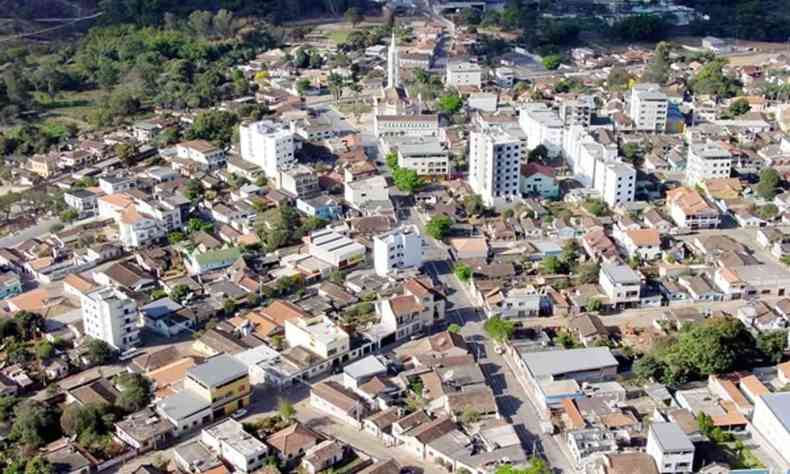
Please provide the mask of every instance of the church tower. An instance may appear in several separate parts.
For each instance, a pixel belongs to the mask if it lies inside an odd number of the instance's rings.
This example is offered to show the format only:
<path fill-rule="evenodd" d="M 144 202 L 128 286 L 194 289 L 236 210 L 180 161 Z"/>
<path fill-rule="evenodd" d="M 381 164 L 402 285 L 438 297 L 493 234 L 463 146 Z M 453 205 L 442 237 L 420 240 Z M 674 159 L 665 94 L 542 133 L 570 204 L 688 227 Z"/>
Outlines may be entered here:
<path fill-rule="evenodd" d="M 397 88 L 400 86 L 399 71 L 399 55 L 398 48 L 396 41 L 395 33 L 393 32 L 390 46 L 388 52 L 388 61 L 387 68 L 388 66 L 387 88 Z"/>

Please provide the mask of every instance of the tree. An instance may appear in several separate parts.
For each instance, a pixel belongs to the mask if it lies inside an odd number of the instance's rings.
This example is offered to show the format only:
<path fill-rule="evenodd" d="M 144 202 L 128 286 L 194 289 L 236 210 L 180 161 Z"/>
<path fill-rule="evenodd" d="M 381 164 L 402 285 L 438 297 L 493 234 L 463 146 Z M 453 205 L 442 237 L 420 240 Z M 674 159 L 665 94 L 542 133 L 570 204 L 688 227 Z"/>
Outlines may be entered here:
<path fill-rule="evenodd" d="M 450 93 L 439 98 L 437 105 L 439 110 L 444 113 L 448 115 L 453 115 L 460 111 L 463 105 L 463 100 L 461 96 L 455 93 Z"/>
<path fill-rule="evenodd" d="M 757 215 L 762 219 L 769 221 L 773 220 L 779 213 L 777 206 L 771 203 L 769 203 L 763 206 L 762 206 L 757 209 Z"/>
<path fill-rule="evenodd" d="M 226 298 L 223 303 L 223 310 L 226 316 L 231 316 L 235 313 L 238 308 L 238 304 L 232 299 L 230 298 Z"/>
<path fill-rule="evenodd" d="M 45 340 L 41 340 L 36 346 L 36 355 L 40 361 L 47 360 L 51 358 L 55 355 L 55 348 L 53 344 Z"/>
<path fill-rule="evenodd" d="M 660 84 L 664 84 L 668 81 L 669 77 L 671 61 L 670 58 L 671 45 L 669 43 L 661 41 L 656 47 L 653 61 L 651 62 L 642 78 L 643 81 L 648 82 L 652 82 Z"/>
<path fill-rule="evenodd" d="M 135 144 L 127 143 L 119 143 L 114 146 L 114 150 L 118 158 L 128 165 L 128 164 L 132 164 L 138 155 L 138 149 Z"/>
<path fill-rule="evenodd" d="M 428 235 L 437 240 L 441 240 L 449 234 L 452 223 L 451 219 L 448 216 L 442 215 L 433 216 L 426 225 L 426 231 Z"/>
<path fill-rule="evenodd" d="M 471 194 L 465 196 L 463 201 L 465 213 L 469 216 L 479 216 L 485 212 L 485 207 L 481 196 L 477 194 Z"/>
<path fill-rule="evenodd" d="M 661 380 L 663 373 L 663 364 L 650 354 L 646 354 L 636 361 L 633 366 L 633 371 L 635 375 L 645 381 L 652 380 Z"/>
<path fill-rule="evenodd" d="M 461 326 L 455 323 L 448 325 L 447 331 L 450 333 L 455 334 L 460 334 L 461 330 Z"/>
<path fill-rule="evenodd" d="M 724 74 L 723 68 L 727 63 L 727 59 L 717 58 L 704 65 L 690 81 L 689 85 L 694 94 L 699 95 L 713 95 L 726 98 L 733 97 L 740 92 L 740 85 L 738 81 L 729 77 Z"/>
<path fill-rule="evenodd" d="M 635 143 L 628 143 L 622 146 L 622 153 L 625 159 L 633 164 L 635 164 L 639 157 L 640 153 L 640 146 Z"/>
<path fill-rule="evenodd" d="M 514 326 L 513 322 L 501 319 L 501 317 L 497 315 L 488 319 L 484 324 L 484 330 L 490 338 L 501 344 L 509 341 L 512 337 L 514 330 Z"/>
<path fill-rule="evenodd" d="M 541 144 L 529 151 L 528 156 L 528 162 L 544 162 L 549 156 L 549 152 L 545 145 Z"/>
<path fill-rule="evenodd" d="M 779 173 L 773 168 L 765 168 L 760 174 L 760 178 L 756 188 L 757 193 L 763 198 L 767 200 L 771 200 L 778 194 L 778 190 L 781 180 Z"/>
<path fill-rule="evenodd" d="M 24 474 L 54 474 L 55 470 L 51 463 L 45 458 L 41 456 L 35 456 L 26 463 Z"/>
<path fill-rule="evenodd" d="M 546 464 L 544 460 L 533 456 L 529 459 L 529 463 L 527 467 L 522 469 L 516 469 L 510 464 L 504 464 L 498 467 L 494 474 L 551 474 L 551 469 Z"/>
<path fill-rule="evenodd" d="M 472 269 L 467 265 L 463 263 L 459 263 L 455 265 L 455 266 L 453 271 L 456 277 L 462 282 L 466 283 L 471 279 L 472 275 Z"/>
<path fill-rule="evenodd" d="M 115 351 L 109 344 L 102 340 L 98 339 L 92 339 L 88 342 L 87 349 L 87 357 L 91 364 L 98 365 L 102 365 L 111 362 L 115 356 Z"/>
<path fill-rule="evenodd" d="M 728 112 L 730 116 L 735 117 L 748 113 L 751 109 L 748 99 L 742 97 L 735 100 L 730 104 L 728 108 Z"/>
<path fill-rule="evenodd" d="M 472 407 L 466 406 L 461 415 L 461 420 L 462 424 L 468 426 L 476 423 L 480 421 L 481 417 L 481 413 Z"/>
<path fill-rule="evenodd" d="M 589 199 L 584 202 L 583 206 L 588 212 L 594 216 L 599 217 L 604 215 L 609 211 L 605 202 L 599 199 Z"/>
<path fill-rule="evenodd" d="M 781 362 L 787 346 L 787 332 L 780 330 L 776 330 L 777 331 L 763 332 L 757 336 L 757 348 L 762 354 L 766 360 L 773 364 Z"/>
<path fill-rule="evenodd" d="M 624 67 L 615 66 L 617 67 L 612 67 L 607 77 L 606 83 L 607 87 L 610 91 L 621 91 L 629 88 L 633 78 Z"/>
<path fill-rule="evenodd" d="M 392 173 L 394 184 L 399 190 L 407 193 L 412 194 L 424 184 L 422 179 L 415 170 L 403 168 L 397 168 Z"/>
<path fill-rule="evenodd" d="M 56 439 L 59 435 L 55 418 L 50 410 L 38 401 L 30 400 L 26 400 L 15 407 L 14 414 L 14 419 L 10 434 L 10 438 L 28 448 L 37 448 L 42 446 L 49 441 Z"/>
<path fill-rule="evenodd" d="M 300 96 L 304 96 L 311 86 L 311 83 L 309 79 L 304 78 L 296 81 L 295 86 L 297 91 Z"/>
<path fill-rule="evenodd" d="M 593 262 L 577 266 L 576 272 L 578 283 L 583 284 L 590 284 L 598 282 L 600 269 L 599 265 L 594 262 Z"/>
<path fill-rule="evenodd" d="M 229 145 L 239 121 L 239 117 L 235 113 L 222 110 L 210 110 L 208 111 L 200 112 L 195 119 L 191 127 L 187 133 L 187 138 L 192 140 L 197 139 L 203 139 L 222 147 Z"/>
<path fill-rule="evenodd" d="M 361 12 L 359 8 L 355 7 L 350 7 L 352 8 L 347 9 L 344 15 L 345 20 L 350 23 L 355 27 L 365 19 Z"/>
<path fill-rule="evenodd" d="M 327 80 L 328 86 L 336 102 L 338 102 L 342 96 L 346 81 L 339 73 L 331 72 Z"/>
<path fill-rule="evenodd" d="M 541 271 L 546 274 L 550 275 L 564 273 L 565 271 L 565 267 L 559 258 L 555 256 L 547 256 L 542 259 L 541 264 Z"/>
<path fill-rule="evenodd" d="M 560 262 L 568 269 L 574 266 L 578 257 L 579 247 L 575 239 L 567 239 L 563 244 L 561 253 L 560 258 Z"/>
<path fill-rule="evenodd" d="M 602 306 L 602 304 L 600 300 L 596 298 L 591 298 L 587 303 L 586 307 L 587 311 L 592 312 L 597 312 L 601 310 Z"/>
<path fill-rule="evenodd" d="M 281 397 L 278 402 L 278 413 L 281 418 L 285 420 L 289 420 L 293 419 L 296 414 L 296 411 L 292 403 L 287 400 Z"/>
<path fill-rule="evenodd" d="M 547 70 L 554 70 L 558 68 L 561 64 L 562 60 L 562 56 L 559 54 L 553 54 L 542 57 L 542 62 L 544 66 Z"/>
<path fill-rule="evenodd" d="M 120 392 L 117 402 L 118 406 L 127 412 L 131 413 L 142 409 L 149 404 L 152 398 L 152 384 L 147 378 L 137 373 L 125 373 L 117 377 L 116 383 Z"/>
<path fill-rule="evenodd" d="M 63 212 L 60 217 L 62 221 L 66 223 L 70 223 L 78 219 L 79 217 L 79 213 L 76 209 L 72 209 L 70 208 Z"/>
<path fill-rule="evenodd" d="M 183 302 L 189 294 L 190 290 L 188 286 L 184 284 L 178 284 L 172 289 L 171 296 L 173 300 L 179 302 Z"/>
<path fill-rule="evenodd" d="M 652 41 L 662 37 L 666 29 L 666 22 L 660 16 L 654 15 L 640 14 L 642 15 L 631 16 L 627 17 L 613 25 L 612 29 L 619 38 L 623 40 L 632 42 L 637 41 Z"/>

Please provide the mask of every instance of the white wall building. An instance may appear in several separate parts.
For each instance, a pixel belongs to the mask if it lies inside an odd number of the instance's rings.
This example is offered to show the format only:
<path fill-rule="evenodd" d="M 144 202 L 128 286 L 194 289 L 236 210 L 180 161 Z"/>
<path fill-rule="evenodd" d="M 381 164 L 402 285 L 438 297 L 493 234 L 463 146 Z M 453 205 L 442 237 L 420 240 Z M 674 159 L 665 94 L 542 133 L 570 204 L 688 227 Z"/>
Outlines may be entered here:
<path fill-rule="evenodd" d="M 790 392 L 778 392 L 757 397 L 752 421 L 752 425 L 762 436 L 783 457 L 785 462 L 790 463 L 790 450 L 787 449 L 790 445 Z"/>
<path fill-rule="evenodd" d="M 446 71 L 446 85 L 454 87 L 465 86 L 469 86 L 480 87 L 482 80 L 482 69 L 479 64 L 466 61 L 447 65 Z"/>
<path fill-rule="evenodd" d="M 601 161 L 596 168 L 593 186 L 600 193 L 603 200 L 611 207 L 615 207 L 629 202 L 633 202 L 635 196 L 636 174 L 634 167 L 629 164 L 616 161 Z"/>
<path fill-rule="evenodd" d="M 248 473 L 256 470 L 264 465 L 268 451 L 267 445 L 246 432 L 241 424 L 232 418 L 228 418 L 218 424 L 202 430 L 201 441 L 220 457 L 233 466 L 234 471 Z"/>
<path fill-rule="evenodd" d="M 348 352 L 350 348 L 350 336 L 326 316 L 307 320 L 300 318 L 285 321 L 285 336 L 289 347 L 302 347 L 326 359 Z"/>
<path fill-rule="evenodd" d="M 309 254 L 317 258 L 340 268 L 351 266 L 365 259 L 366 250 L 365 246 L 337 232 L 327 229 L 323 229 L 310 234 L 307 240 Z"/>
<path fill-rule="evenodd" d="M 193 140 L 177 144 L 176 148 L 178 158 L 190 160 L 197 163 L 206 169 L 212 171 L 224 167 L 225 163 L 225 155 L 224 150 L 204 140 Z"/>
<path fill-rule="evenodd" d="M 573 125 L 580 125 L 586 127 L 590 126 L 593 111 L 595 107 L 595 102 L 593 96 L 587 95 L 581 95 L 575 98 L 562 100 L 560 104 L 559 115 L 563 123 L 567 127 Z"/>
<path fill-rule="evenodd" d="M 397 148 L 398 160 L 398 167 L 413 170 L 420 176 L 433 177 L 445 177 L 449 175 L 450 171 L 450 164 L 449 153 L 446 147 L 435 137 L 412 137 L 403 139 L 394 140 L 389 144 Z"/>
<path fill-rule="evenodd" d="M 411 268 L 419 268 L 422 263 L 423 255 L 423 240 L 416 226 L 411 225 L 399 228 L 375 237 L 373 246 L 374 260 L 374 266 L 377 274 L 385 276 L 400 269 Z"/>
<path fill-rule="evenodd" d="M 612 305 L 634 303 L 640 301 L 641 278 L 639 274 L 628 266 L 624 264 L 615 264 L 605 263 L 601 265 L 599 273 L 599 283 Z"/>
<path fill-rule="evenodd" d="M 646 451 L 655 461 L 659 472 L 663 474 L 687 473 L 692 471 L 695 449 L 688 437 L 676 423 L 656 422 L 650 426 Z"/>
<path fill-rule="evenodd" d="M 562 149 L 564 126 L 563 122 L 556 113 L 543 103 L 530 103 L 520 110 L 519 115 L 519 123 L 522 129 L 528 138 L 528 148 L 533 149 L 539 145 L 544 145 L 552 156 L 558 155 Z"/>
<path fill-rule="evenodd" d="M 111 287 L 105 286 L 81 296 L 81 302 L 82 314 L 86 335 L 104 341 L 117 349 L 122 351 L 134 346 L 139 342 L 139 335 L 137 305 L 134 301 L 121 291 Z"/>
<path fill-rule="evenodd" d="M 305 197 L 309 198 L 320 192 L 318 174 L 311 168 L 304 165 L 297 165 L 280 172 L 279 177 L 279 185 L 280 189 L 296 197 L 304 198 Z"/>
<path fill-rule="evenodd" d="M 423 114 L 421 115 L 376 115 L 374 118 L 374 132 L 377 138 L 412 136 L 434 137 L 439 135 L 439 120 L 438 115 L 433 115 Z"/>
<path fill-rule="evenodd" d="M 702 143 L 693 143 L 689 146 L 687 159 L 686 180 L 688 184 L 693 186 L 698 184 L 707 179 L 720 178 L 729 178 L 731 173 L 732 159 L 730 153 L 719 144 L 713 141 L 709 141 Z"/>
<path fill-rule="evenodd" d="M 344 193 L 344 197 L 351 207 L 357 209 L 361 209 L 367 202 L 384 201 L 389 201 L 389 192 L 387 186 L 386 178 L 380 175 L 368 177 L 345 183 Z"/>
<path fill-rule="evenodd" d="M 660 89 L 660 85 L 649 83 L 637 84 L 631 89 L 629 114 L 635 125 L 636 130 L 662 132 L 666 129 L 668 110 L 668 98 Z"/>
<path fill-rule="evenodd" d="M 475 130 L 470 134 L 469 169 L 469 177 L 470 185 L 475 192 L 481 196 L 484 203 L 489 206 L 503 203 L 520 196 L 520 169 L 522 150 L 522 144 L 520 139 L 502 128 L 493 126 L 480 130 Z"/>
<path fill-rule="evenodd" d="M 268 178 L 279 179 L 279 172 L 291 168 L 296 162 L 294 151 L 294 143 L 293 134 L 289 127 L 277 124 L 271 121 L 261 121 L 252 123 L 242 124 L 240 128 L 240 144 L 241 158 L 262 168 Z"/>

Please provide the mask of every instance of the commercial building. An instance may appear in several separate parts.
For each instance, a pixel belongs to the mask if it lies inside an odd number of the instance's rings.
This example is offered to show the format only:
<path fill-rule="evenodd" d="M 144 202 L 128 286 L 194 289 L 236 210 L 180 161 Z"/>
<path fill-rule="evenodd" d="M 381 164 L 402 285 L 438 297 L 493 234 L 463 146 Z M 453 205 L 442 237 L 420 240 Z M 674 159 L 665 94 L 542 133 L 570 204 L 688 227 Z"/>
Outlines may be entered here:
<path fill-rule="evenodd" d="M 279 173 L 279 184 L 280 190 L 286 192 L 295 197 L 302 198 L 308 198 L 314 196 L 320 192 L 318 176 L 312 168 L 302 165 L 298 165 L 282 171 Z"/>
<path fill-rule="evenodd" d="M 422 265 L 423 253 L 422 245 L 423 240 L 416 226 L 411 225 L 399 228 L 375 237 L 373 246 L 374 260 L 374 267 L 378 275 L 385 276 L 400 269 L 413 268 L 418 268 Z"/>
<path fill-rule="evenodd" d="M 637 84 L 632 88 L 630 98 L 629 116 L 633 120 L 636 130 L 645 131 L 663 132 L 666 128 L 668 111 L 668 98 L 660 89 L 659 84 L 646 83 L 641 84 Z"/>
<path fill-rule="evenodd" d="M 289 347 L 302 347 L 324 359 L 328 359 L 348 352 L 350 348 L 350 338 L 348 334 L 327 317 L 317 317 L 310 319 L 299 318 L 285 321 L 285 336 Z"/>
<path fill-rule="evenodd" d="M 402 139 L 394 139 L 389 142 L 390 147 L 396 148 L 398 157 L 398 166 L 401 168 L 412 170 L 422 177 L 435 178 L 446 178 L 450 172 L 450 163 L 449 152 L 444 144 L 442 144 L 437 137 L 413 137 Z"/>
<path fill-rule="evenodd" d="M 344 268 L 352 266 L 364 260 L 366 251 L 365 246 L 337 232 L 327 229 L 312 232 L 306 239 L 308 246 L 308 253 L 312 256 L 339 268 Z"/>
<path fill-rule="evenodd" d="M 660 473 L 674 474 L 692 472 L 695 451 L 695 447 L 677 423 L 665 422 L 655 422 L 650 426 L 646 451 L 655 461 Z"/>
<path fill-rule="evenodd" d="M 251 390 L 248 367 L 230 355 L 224 354 L 212 358 L 202 364 L 189 369 L 187 371 L 182 392 L 186 390 L 211 404 L 211 413 L 214 419 L 230 414 L 249 405 L 251 396 Z"/>
<path fill-rule="evenodd" d="M 684 187 L 681 187 L 668 191 L 666 200 L 669 207 L 669 212 L 676 225 L 682 228 L 695 229 L 701 229 L 716 228 L 720 223 L 720 215 L 719 211 L 705 200 L 695 189 Z"/>
<path fill-rule="evenodd" d="M 500 127 L 492 126 L 483 129 L 472 131 L 470 138 L 469 166 L 469 176 L 470 184 L 475 193 L 479 194 L 486 205 L 491 206 L 504 203 L 520 196 L 520 171 L 522 151 L 522 144 L 520 138 L 515 136 L 505 129 Z"/>
<path fill-rule="evenodd" d="M 434 137 L 439 135 L 439 119 L 438 115 L 424 115 L 376 115 L 374 118 L 374 132 L 377 138 L 412 136 Z"/>
<path fill-rule="evenodd" d="M 571 99 L 565 99 L 560 102 L 559 115 L 561 120 L 566 127 L 573 125 L 577 125 L 585 127 L 589 127 L 595 105 L 594 97 L 589 95 L 582 95 Z"/>
<path fill-rule="evenodd" d="M 225 166 L 225 154 L 224 150 L 204 140 L 194 140 L 180 143 L 176 147 L 178 158 L 185 159 L 195 162 L 203 168 L 210 171 L 216 170 Z"/>
<path fill-rule="evenodd" d="M 124 293 L 109 286 L 104 286 L 81 296 L 82 315 L 86 335 L 103 341 L 115 348 L 122 351 L 134 346 L 139 342 L 139 335 L 137 306 L 136 302 Z"/>
<path fill-rule="evenodd" d="M 716 142 L 710 140 L 703 143 L 692 143 L 689 147 L 688 152 L 686 174 L 686 181 L 691 187 L 701 183 L 705 180 L 716 178 L 729 178 L 731 173 L 732 161 L 732 157 L 729 152 Z"/>
<path fill-rule="evenodd" d="M 469 86 L 480 87 L 482 80 L 482 69 L 479 64 L 466 61 L 447 65 L 446 71 L 446 85 L 452 87 Z"/>
<path fill-rule="evenodd" d="M 287 127 L 270 121 L 251 122 L 240 125 L 240 149 L 242 159 L 261 167 L 268 178 L 279 179 L 279 172 L 290 168 L 295 164 L 293 132 Z"/>

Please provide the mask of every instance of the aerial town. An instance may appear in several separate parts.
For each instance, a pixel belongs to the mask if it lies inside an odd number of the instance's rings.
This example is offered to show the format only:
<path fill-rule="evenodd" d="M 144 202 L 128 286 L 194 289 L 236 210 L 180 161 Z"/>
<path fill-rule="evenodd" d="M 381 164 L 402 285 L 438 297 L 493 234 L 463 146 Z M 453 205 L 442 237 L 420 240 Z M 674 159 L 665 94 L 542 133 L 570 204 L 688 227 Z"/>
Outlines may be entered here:
<path fill-rule="evenodd" d="M 790 13 L 784 0 L 678 1 L 368 0 L 0 0 L 0 474 L 727 474 L 790 474 Z"/>

